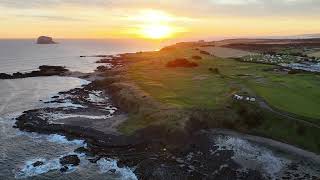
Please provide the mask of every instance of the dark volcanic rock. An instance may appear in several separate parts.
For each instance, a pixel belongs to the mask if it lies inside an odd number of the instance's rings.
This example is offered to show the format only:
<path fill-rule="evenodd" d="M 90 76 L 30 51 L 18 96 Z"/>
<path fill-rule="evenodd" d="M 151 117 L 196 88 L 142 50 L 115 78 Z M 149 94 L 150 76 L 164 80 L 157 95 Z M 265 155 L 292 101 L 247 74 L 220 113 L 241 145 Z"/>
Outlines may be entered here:
<path fill-rule="evenodd" d="M 61 76 L 68 72 L 69 72 L 69 70 L 62 66 L 52 66 L 44 65 L 39 67 L 39 70 L 30 72 L 24 73 L 17 72 L 12 74 L 12 75 L 4 73 L 0 73 L 0 79 L 15 79 L 31 77 L 46 76 Z"/>
<path fill-rule="evenodd" d="M 67 172 L 69 168 L 67 166 L 63 166 L 60 170 L 62 172 Z"/>
<path fill-rule="evenodd" d="M 42 36 L 40 36 L 37 40 L 37 44 L 55 44 L 57 43 L 53 41 L 52 37 Z"/>
<path fill-rule="evenodd" d="M 11 75 L 4 73 L 0 73 L 0 79 L 10 79 L 11 77 Z"/>
<path fill-rule="evenodd" d="M 65 156 L 61 158 L 60 159 L 60 164 L 64 166 L 67 165 L 71 165 L 76 166 L 80 164 L 80 160 L 77 155 L 67 155 L 69 156 Z"/>
<path fill-rule="evenodd" d="M 32 164 L 35 168 L 36 167 L 40 166 L 44 164 L 44 162 L 40 161 L 38 161 Z"/>
<path fill-rule="evenodd" d="M 115 174 L 113 173 L 116 173 L 116 169 L 111 169 L 110 168 L 109 173 Z"/>

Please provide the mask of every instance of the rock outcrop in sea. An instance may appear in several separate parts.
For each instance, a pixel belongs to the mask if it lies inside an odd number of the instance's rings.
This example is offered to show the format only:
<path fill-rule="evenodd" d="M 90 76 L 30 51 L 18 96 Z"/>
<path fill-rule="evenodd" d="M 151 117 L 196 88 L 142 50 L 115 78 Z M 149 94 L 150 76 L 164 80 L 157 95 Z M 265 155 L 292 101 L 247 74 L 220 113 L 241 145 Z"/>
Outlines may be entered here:
<path fill-rule="evenodd" d="M 17 79 L 31 77 L 50 76 L 63 76 L 70 72 L 69 70 L 62 66 L 55 66 L 43 65 L 39 67 L 39 70 L 37 70 L 25 73 L 17 72 L 12 74 L 0 73 L 0 79 Z"/>
<path fill-rule="evenodd" d="M 57 44 L 55 41 L 54 42 L 52 37 L 44 36 L 40 36 L 37 40 L 37 44 Z"/>

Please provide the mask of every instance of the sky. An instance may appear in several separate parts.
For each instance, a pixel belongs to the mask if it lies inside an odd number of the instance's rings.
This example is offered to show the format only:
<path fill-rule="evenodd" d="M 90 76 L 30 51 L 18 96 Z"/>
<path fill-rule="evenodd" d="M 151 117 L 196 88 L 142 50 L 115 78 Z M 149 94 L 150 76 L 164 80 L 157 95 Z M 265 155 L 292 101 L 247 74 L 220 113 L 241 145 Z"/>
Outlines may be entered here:
<path fill-rule="evenodd" d="M 132 38 L 153 39 L 186 38 L 184 39 L 200 38 L 242 36 L 279 36 L 320 33 L 320 0 L 195 0 L 93 0 L 0 0 L 0 38 L 32 38 L 42 35 L 49 35 L 58 38 Z"/>

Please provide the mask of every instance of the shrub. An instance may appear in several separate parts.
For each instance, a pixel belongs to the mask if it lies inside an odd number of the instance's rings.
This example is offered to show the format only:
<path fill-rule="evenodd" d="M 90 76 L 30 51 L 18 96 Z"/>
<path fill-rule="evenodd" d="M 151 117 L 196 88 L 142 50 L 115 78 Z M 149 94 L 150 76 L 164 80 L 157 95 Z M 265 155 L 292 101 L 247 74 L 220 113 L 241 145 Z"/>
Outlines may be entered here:
<path fill-rule="evenodd" d="M 171 51 L 176 49 L 176 48 L 172 46 L 168 46 L 163 48 L 159 51 Z"/>
<path fill-rule="evenodd" d="M 210 53 L 206 51 L 200 50 L 200 53 L 206 55 L 212 55 Z"/>
<path fill-rule="evenodd" d="M 218 68 L 209 68 L 209 71 L 215 74 L 220 74 L 220 72 Z"/>
<path fill-rule="evenodd" d="M 176 59 L 172 61 L 168 62 L 166 66 L 170 68 L 183 67 L 197 67 L 198 65 L 197 63 L 188 61 L 187 59 L 183 58 L 178 58 L 180 59 Z"/>
<path fill-rule="evenodd" d="M 302 70 L 293 69 L 289 71 L 288 70 L 288 74 L 297 74 L 303 72 Z"/>
<path fill-rule="evenodd" d="M 238 103 L 237 113 L 241 116 L 242 122 L 245 125 L 249 128 L 254 128 L 260 125 L 261 125 L 263 118 L 259 109 L 258 109 L 253 106 L 251 106 L 247 104 L 242 103 Z"/>
<path fill-rule="evenodd" d="M 192 56 L 192 59 L 197 60 L 201 60 L 203 58 L 200 56 Z"/>
<path fill-rule="evenodd" d="M 297 134 L 300 135 L 300 136 L 305 135 L 306 131 L 305 127 L 302 125 L 298 125 L 297 129 L 296 130 Z"/>

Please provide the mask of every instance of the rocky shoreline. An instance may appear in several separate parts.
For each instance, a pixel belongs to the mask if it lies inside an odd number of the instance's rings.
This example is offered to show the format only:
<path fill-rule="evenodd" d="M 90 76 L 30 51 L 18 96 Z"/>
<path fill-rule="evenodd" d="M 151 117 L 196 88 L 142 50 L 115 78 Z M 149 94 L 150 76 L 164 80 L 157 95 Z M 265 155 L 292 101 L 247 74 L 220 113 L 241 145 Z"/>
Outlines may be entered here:
<path fill-rule="evenodd" d="M 71 73 L 69 70 L 62 66 L 52 66 L 44 65 L 39 67 L 39 70 L 37 70 L 30 72 L 24 73 L 18 72 L 11 74 L 4 73 L 0 73 L 0 79 L 18 79 L 31 77 L 50 76 L 66 76 L 66 75 Z"/>
<path fill-rule="evenodd" d="M 67 107 L 55 106 L 26 111 L 16 119 L 15 127 L 23 131 L 47 134 L 58 134 L 63 135 L 70 139 L 83 139 L 87 143 L 86 147 L 78 148 L 75 152 L 87 154 L 93 164 L 103 158 L 117 159 L 117 167 L 131 167 L 138 179 L 187 179 L 222 179 L 273 179 L 272 174 L 263 173 L 261 168 L 254 168 L 249 165 L 238 163 L 235 159 L 236 151 L 219 145 L 218 141 L 213 141 L 211 133 L 207 129 L 207 125 L 197 121 L 188 120 L 183 129 L 168 129 L 165 125 L 157 124 L 143 128 L 129 135 L 124 134 L 118 131 L 119 126 L 127 120 L 127 116 L 142 111 L 151 111 L 156 107 L 165 111 L 173 110 L 164 106 L 142 91 L 126 77 L 126 63 L 134 63 L 126 59 L 126 54 L 118 56 L 104 56 L 98 63 L 105 63 L 109 66 L 101 66 L 93 73 L 80 76 L 93 82 L 81 88 L 75 89 L 66 92 L 62 92 L 57 96 L 53 97 L 47 104 L 60 104 L 69 103 L 73 105 Z M 292 169 L 288 166 L 287 171 L 281 173 L 279 178 L 288 179 L 292 177 L 301 178 L 317 178 L 307 173 L 290 173 Z M 61 160 L 65 164 L 78 164 L 76 157 L 70 158 L 66 157 Z M 71 74 L 68 70 L 60 69 L 56 75 L 62 75 Z M 31 74 L 41 76 L 47 74 L 47 68 L 44 72 Z M 28 74 L 24 77 L 34 77 Z M 123 94 L 130 94 L 130 96 L 123 96 Z M 115 169 L 109 172 L 114 173 Z"/>

